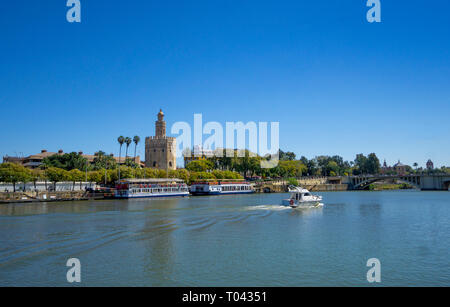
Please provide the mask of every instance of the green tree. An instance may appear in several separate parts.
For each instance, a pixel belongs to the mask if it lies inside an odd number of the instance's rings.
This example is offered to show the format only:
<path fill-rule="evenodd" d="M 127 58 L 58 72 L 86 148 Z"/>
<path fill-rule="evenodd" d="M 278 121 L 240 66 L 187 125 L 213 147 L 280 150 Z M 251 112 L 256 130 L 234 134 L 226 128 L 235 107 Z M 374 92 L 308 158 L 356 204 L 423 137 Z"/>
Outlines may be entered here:
<path fill-rule="evenodd" d="M 135 169 L 139 168 L 139 165 L 136 163 L 135 163 L 133 159 L 129 158 L 127 158 L 125 162 L 125 166 Z"/>
<path fill-rule="evenodd" d="M 4 164 L 0 164 L 0 182 L 11 183 L 13 184 L 13 191 L 16 192 L 16 183 L 21 182 L 25 183 L 29 181 L 32 177 L 30 171 L 21 165 L 14 163 L 2 163 Z"/>
<path fill-rule="evenodd" d="M 190 181 L 189 180 L 189 176 L 190 176 L 189 172 L 185 169 L 177 169 L 179 170 L 174 170 L 170 172 L 169 176 L 173 178 L 177 178 L 184 180 L 186 182 Z M 175 173 L 172 173 L 173 172 Z M 172 176 L 173 174 L 173 177 Z"/>
<path fill-rule="evenodd" d="M 103 179 L 103 177 L 104 171 L 100 170 L 95 170 L 97 171 L 90 171 L 88 174 L 88 181 L 90 182 L 101 183 Z"/>
<path fill-rule="evenodd" d="M 134 160 L 133 160 L 135 163 L 136 159 L 136 152 L 137 146 L 140 141 L 140 137 L 136 135 L 135 137 L 134 135 L 133 141 L 135 145 L 134 154 Z"/>
<path fill-rule="evenodd" d="M 371 153 L 368 155 L 366 168 L 368 173 L 371 174 L 379 174 L 381 166 L 380 162 L 378 158 L 375 153 Z"/>
<path fill-rule="evenodd" d="M 125 139 L 126 149 L 126 160 L 128 157 L 128 149 L 130 145 L 132 142 L 131 138 L 130 137 L 126 137 Z"/>
<path fill-rule="evenodd" d="M 145 168 L 144 171 L 144 177 L 147 178 L 158 178 L 158 170 L 153 168 Z"/>
<path fill-rule="evenodd" d="M 201 159 L 203 160 L 195 160 L 190 162 L 186 167 L 186 168 L 188 171 L 197 172 L 204 172 L 213 169 L 213 164 L 211 161 Z"/>
<path fill-rule="evenodd" d="M 88 160 L 78 153 L 72 152 L 73 153 L 68 153 L 60 155 L 61 154 L 56 154 L 49 157 L 44 158 L 42 162 L 45 167 L 54 167 L 62 169 L 69 171 L 73 169 L 83 170 Z"/>
<path fill-rule="evenodd" d="M 134 174 L 135 174 L 134 170 L 130 167 L 126 166 L 120 166 L 120 173 L 122 174 L 122 178 L 125 179 L 131 179 L 135 178 Z"/>
<path fill-rule="evenodd" d="M 336 176 L 337 173 L 339 173 L 339 166 L 336 161 L 331 161 L 333 160 L 329 161 L 325 169 L 326 176 Z"/>
<path fill-rule="evenodd" d="M 30 169 L 31 176 L 30 180 L 32 181 L 35 189 L 36 189 L 36 182 L 43 180 L 46 180 L 45 172 L 43 170 L 39 169 L 32 169 L 31 171 Z"/>
<path fill-rule="evenodd" d="M 292 161 L 296 160 L 296 156 L 295 153 L 291 152 L 285 152 L 281 150 L 279 150 L 279 160 L 286 161 Z"/>
<path fill-rule="evenodd" d="M 104 151 L 99 151 L 95 153 L 93 163 L 92 170 L 109 169 L 115 169 L 117 168 L 117 164 L 115 160 L 111 155 L 107 155 Z"/>
<path fill-rule="evenodd" d="M 69 178 L 73 183 L 72 191 L 73 190 L 75 189 L 75 184 L 76 182 L 80 182 L 80 189 L 81 187 L 81 182 L 82 182 L 84 177 L 84 173 L 77 169 L 72 169 L 74 170 L 69 171 L 68 176 Z"/>
<path fill-rule="evenodd" d="M 295 187 L 299 186 L 299 184 L 296 178 L 288 178 L 287 181 L 288 185 L 297 186 Z"/>
<path fill-rule="evenodd" d="M 118 174 L 118 178 L 120 181 L 121 176 L 120 171 L 121 157 L 121 153 L 122 145 L 124 144 L 125 140 L 126 139 L 122 136 L 119 136 L 118 138 L 118 142 L 120 146 L 119 155 L 119 161 L 118 165 L 119 163 Z"/>
<path fill-rule="evenodd" d="M 354 170 L 354 174 L 358 175 L 362 174 L 367 173 L 366 164 L 367 166 L 367 157 L 363 154 L 357 154 L 357 155 L 354 162 L 355 169 Z"/>
<path fill-rule="evenodd" d="M 54 188 L 55 192 L 56 190 L 56 183 L 65 181 L 70 180 L 69 175 L 69 174 L 66 170 L 54 167 L 50 167 L 45 170 L 46 177 L 52 182 L 53 182 Z"/>
<path fill-rule="evenodd" d="M 158 169 L 157 172 L 157 178 L 167 178 L 168 176 L 167 172 L 164 170 L 162 170 Z"/>

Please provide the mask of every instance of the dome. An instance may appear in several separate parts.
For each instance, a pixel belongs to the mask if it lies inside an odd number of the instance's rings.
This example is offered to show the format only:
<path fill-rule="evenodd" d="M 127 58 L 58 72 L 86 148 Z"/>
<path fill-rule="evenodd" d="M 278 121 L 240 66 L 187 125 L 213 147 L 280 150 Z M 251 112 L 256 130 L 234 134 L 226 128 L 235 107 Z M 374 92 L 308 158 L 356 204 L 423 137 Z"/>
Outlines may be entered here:
<path fill-rule="evenodd" d="M 398 163 L 395 164 L 394 167 L 404 167 L 407 165 L 402 164 L 399 160 Z"/>
<path fill-rule="evenodd" d="M 163 114 L 162 110 L 161 108 L 158 114 L 157 113 L 158 120 L 161 120 L 159 121 L 163 120 L 164 116 L 164 112 Z"/>

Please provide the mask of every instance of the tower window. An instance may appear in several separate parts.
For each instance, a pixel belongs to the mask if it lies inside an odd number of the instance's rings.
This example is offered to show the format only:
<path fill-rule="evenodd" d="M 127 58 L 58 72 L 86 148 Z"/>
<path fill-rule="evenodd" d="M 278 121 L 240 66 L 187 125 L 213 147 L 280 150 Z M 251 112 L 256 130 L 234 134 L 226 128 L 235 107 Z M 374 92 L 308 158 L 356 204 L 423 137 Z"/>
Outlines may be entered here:
<path fill-rule="evenodd" d="M 170 160 L 169 165 L 171 168 L 172 166 L 172 162 Z"/>

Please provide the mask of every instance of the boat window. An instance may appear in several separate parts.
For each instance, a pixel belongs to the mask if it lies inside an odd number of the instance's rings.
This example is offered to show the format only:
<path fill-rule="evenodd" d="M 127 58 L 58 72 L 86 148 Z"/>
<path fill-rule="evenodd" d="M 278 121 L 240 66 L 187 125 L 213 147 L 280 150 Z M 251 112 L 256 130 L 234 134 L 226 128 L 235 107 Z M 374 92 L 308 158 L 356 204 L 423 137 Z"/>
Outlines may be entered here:
<path fill-rule="evenodd" d="M 309 193 L 305 193 L 304 196 L 311 196 L 311 194 Z"/>

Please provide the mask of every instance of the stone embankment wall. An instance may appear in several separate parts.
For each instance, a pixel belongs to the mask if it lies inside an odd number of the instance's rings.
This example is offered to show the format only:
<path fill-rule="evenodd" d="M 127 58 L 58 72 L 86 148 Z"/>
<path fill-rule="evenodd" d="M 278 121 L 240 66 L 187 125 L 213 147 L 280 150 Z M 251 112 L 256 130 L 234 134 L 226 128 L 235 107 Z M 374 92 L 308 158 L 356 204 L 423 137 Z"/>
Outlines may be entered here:
<path fill-rule="evenodd" d="M 345 191 L 349 190 L 349 185 L 347 184 L 320 184 L 318 185 L 304 185 L 303 187 L 309 190 L 310 191 Z"/>
<path fill-rule="evenodd" d="M 298 182 L 300 186 L 313 185 L 322 185 L 327 184 L 327 178 L 325 177 L 321 177 L 317 178 L 313 178 L 297 179 Z"/>
<path fill-rule="evenodd" d="M 348 184 L 337 184 L 327 183 L 327 178 L 315 178 L 311 179 L 309 178 L 307 179 L 302 179 L 298 180 L 300 186 L 307 189 L 311 191 L 346 191 L 350 189 Z M 260 193 L 279 193 L 288 192 L 289 184 L 285 181 L 275 181 L 273 182 L 265 182 L 254 184 L 255 192 Z"/>
<path fill-rule="evenodd" d="M 0 192 L 0 202 L 38 202 L 53 201 L 76 200 L 80 200 L 87 199 L 89 195 L 84 191 L 78 191 L 48 192 L 37 191 L 33 192 Z"/>

